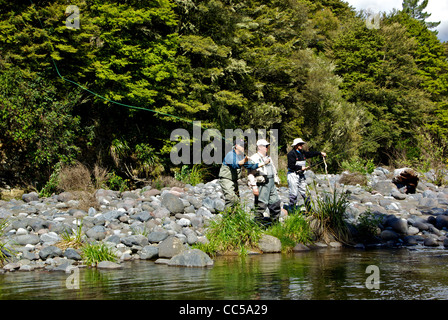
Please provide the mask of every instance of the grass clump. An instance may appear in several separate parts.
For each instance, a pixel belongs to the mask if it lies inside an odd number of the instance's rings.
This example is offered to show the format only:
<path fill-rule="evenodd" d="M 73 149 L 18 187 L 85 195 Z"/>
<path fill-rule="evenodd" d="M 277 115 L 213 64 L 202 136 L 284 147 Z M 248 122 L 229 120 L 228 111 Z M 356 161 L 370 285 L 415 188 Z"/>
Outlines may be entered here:
<path fill-rule="evenodd" d="M 0 241 L 0 266 L 3 266 L 6 261 L 8 261 L 8 258 L 12 257 L 14 254 L 13 250 L 11 248 L 7 247 L 7 244 L 1 240 Z M 0 240 L 4 235 L 4 231 L 9 224 L 9 222 L 7 219 L 4 219 L 0 220 Z"/>
<path fill-rule="evenodd" d="M 294 212 L 286 217 L 285 221 L 282 223 L 277 223 L 270 227 L 266 232 L 268 234 L 278 238 L 282 244 L 282 250 L 288 252 L 292 250 L 297 243 L 301 243 L 306 244 L 312 241 L 312 231 L 305 216 L 298 212 Z"/>
<path fill-rule="evenodd" d="M 207 231 L 206 236 L 209 241 L 207 244 L 202 244 L 198 245 L 198 248 L 212 255 L 218 254 L 225 254 L 236 253 L 243 255 L 247 254 L 249 250 L 257 250 L 258 246 L 258 242 L 263 232 L 261 226 L 255 222 L 251 216 L 239 203 L 223 211 L 222 219 L 214 220 L 210 223 Z"/>
<path fill-rule="evenodd" d="M 82 230 L 82 220 L 80 220 L 77 225 L 77 226 L 76 230 L 66 230 L 61 234 L 62 240 L 60 241 L 56 244 L 59 248 L 64 249 L 70 248 L 77 249 L 81 248 L 84 244 L 82 238 L 83 235 Z"/>
<path fill-rule="evenodd" d="M 103 243 L 97 242 L 89 243 L 82 246 L 82 253 L 83 261 L 88 265 L 96 265 L 102 261 L 109 261 L 116 262 L 117 258 L 115 254 L 112 249 L 107 246 Z"/>
<path fill-rule="evenodd" d="M 338 241 L 344 243 L 350 243 L 350 234 L 348 226 L 344 219 L 345 217 L 347 208 L 349 204 L 348 199 L 348 194 L 344 192 L 339 192 L 336 188 L 332 193 L 328 192 L 324 192 L 321 194 L 317 194 L 315 198 L 311 200 L 312 210 L 312 216 L 310 221 L 310 225 L 316 237 L 327 243 L 331 241 Z"/>
<path fill-rule="evenodd" d="M 199 164 L 194 164 L 190 169 L 188 165 L 183 165 L 180 171 L 175 172 L 174 176 L 176 180 L 180 181 L 186 184 L 190 184 L 194 186 L 205 181 L 206 178 L 209 174 L 207 170 L 207 168 L 203 167 Z"/>

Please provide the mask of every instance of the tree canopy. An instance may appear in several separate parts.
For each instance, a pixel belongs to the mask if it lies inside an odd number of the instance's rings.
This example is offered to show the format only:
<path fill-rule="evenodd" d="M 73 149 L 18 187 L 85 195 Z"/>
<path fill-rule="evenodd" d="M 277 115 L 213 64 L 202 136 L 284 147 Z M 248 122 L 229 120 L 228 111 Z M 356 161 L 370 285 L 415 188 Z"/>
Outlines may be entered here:
<path fill-rule="evenodd" d="M 329 155 L 330 168 L 337 170 L 342 161 L 355 157 L 372 159 L 377 163 L 387 164 L 399 153 L 411 160 L 420 157 L 422 148 L 421 132 L 425 132 L 441 145 L 446 144 L 448 128 L 448 78 L 447 45 L 439 41 L 426 20 L 430 16 L 424 11 L 429 1 L 404 0 L 402 10 L 382 16 L 379 30 L 366 27 L 366 13 L 358 13 L 345 2 L 338 0 L 245 0 L 236 2 L 224 0 L 79 0 L 80 28 L 67 28 L 66 0 L 22 1 L 13 4 L 0 0 L 0 156 L 0 174 L 14 182 L 46 181 L 57 163 L 79 160 L 91 165 L 99 163 L 121 172 L 147 178 L 170 170 L 169 151 L 174 144 L 169 135 L 176 127 L 192 131 L 192 121 L 201 121 L 203 128 L 215 128 L 223 133 L 225 129 L 278 129 L 281 151 L 286 152 L 293 138 L 302 137 L 314 149 L 325 150 Z"/>

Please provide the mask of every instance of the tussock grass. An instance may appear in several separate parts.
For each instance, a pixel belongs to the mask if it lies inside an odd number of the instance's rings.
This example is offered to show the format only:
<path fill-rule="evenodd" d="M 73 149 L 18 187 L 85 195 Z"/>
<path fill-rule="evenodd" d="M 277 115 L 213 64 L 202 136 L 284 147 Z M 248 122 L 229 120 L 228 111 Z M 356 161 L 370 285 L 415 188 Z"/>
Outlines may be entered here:
<path fill-rule="evenodd" d="M 8 244 L 1 240 L 0 241 L 0 266 L 3 266 L 6 261 L 8 261 L 8 258 L 12 257 L 14 255 L 14 251 L 6 245 Z M 4 237 L 4 231 L 9 224 L 9 221 L 6 219 L 1 219 L 0 222 L 0 239 Z"/>
<path fill-rule="evenodd" d="M 278 238 L 282 244 L 282 251 L 289 252 L 292 250 L 297 243 L 301 243 L 306 244 L 312 242 L 312 231 L 306 219 L 306 217 L 298 212 L 294 212 L 286 217 L 285 221 L 282 223 L 277 223 L 270 227 L 266 232 L 268 234 Z"/>
<path fill-rule="evenodd" d="M 109 261 L 116 262 L 117 258 L 114 253 L 112 249 L 108 247 L 103 243 L 97 242 L 88 243 L 83 246 L 81 250 L 82 252 L 81 256 L 82 256 L 84 262 L 88 265 L 96 265 L 102 261 Z"/>
<path fill-rule="evenodd" d="M 249 250 L 258 250 L 258 242 L 263 232 L 262 228 L 254 221 L 252 216 L 247 212 L 244 209 L 240 204 L 236 204 L 236 205 L 225 210 L 221 219 L 213 220 L 210 224 L 206 233 L 206 237 L 210 241 L 206 244 L 201 244 L 196 247 L 212 255 L 237 253 L 241 255 L 247 254 Z"/>
<path fill-rule="evenodd" d="M 344 192 L 339 192 L 336 188 L 332 193 L 328 192 L 317 193 L 315 198 L 311 200 L 312 211 L 309 223 L 317 238 L 322 240 L 327 243 L 335 240 L 344 243 L 350 243 L 350 234 L 347 223 L 344 220 L 349 202 L 347 201 L 348 194 Z"/>

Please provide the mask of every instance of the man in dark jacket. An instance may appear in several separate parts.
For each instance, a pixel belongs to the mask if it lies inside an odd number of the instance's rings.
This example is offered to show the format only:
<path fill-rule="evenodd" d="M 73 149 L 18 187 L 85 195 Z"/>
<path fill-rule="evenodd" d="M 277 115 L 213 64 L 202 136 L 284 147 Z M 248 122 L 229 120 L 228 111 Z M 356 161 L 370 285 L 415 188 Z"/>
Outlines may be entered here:
<path fill-rule="evenodd" d="M 292 145 L 293 149 L 287 154 L 288 169 L 287 178 L 289 189 L 289 207 L 294 208 L 296 204 L 297 200 L 298 194 L 300 194 L 304 200 L 307 211 L 311 210 L 310 199 L 307 195 L 307 190 L 306 192 L 307 185 L 305 175 L 305 170 L 309 169 L 306 163 L 306 159 L 314 157 L 321 155 L 321 156 L 326 157 L 326 152 L 304 151 L 302 146 L 306 143 L 300 138 L 298 138 L 293 141 Z"/>

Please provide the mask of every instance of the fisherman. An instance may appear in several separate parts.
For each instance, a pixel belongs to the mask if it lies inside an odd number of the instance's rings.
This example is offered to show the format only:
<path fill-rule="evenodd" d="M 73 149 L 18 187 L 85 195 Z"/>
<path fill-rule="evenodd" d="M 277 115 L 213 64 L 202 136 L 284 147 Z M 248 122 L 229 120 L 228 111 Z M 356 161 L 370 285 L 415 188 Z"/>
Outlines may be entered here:
<path fill-rule="evenodd" d="M 255 197 L 259 197 L 256 203 L 255 221 L 263 226 L 267 226 L 279 220 L 281 209 L 281 201 L 276 186 L 280 181 L 275 167 L 267 153 L 270 143 L 264 139 L 257 140 L 257 153 L 256 153 L 250 157 L 250 161 L 260 165 L 255 170 L 251 170 L 248 176 L 248 182 L 249 186 L 252 190 Z M 264 212 L 269 208 L 270 217 L 264 217 Z"/>
<path fill-rule="evenodd" d="M 298 196 L 299 193 L 304 200 L 307 212 L 311 212 L 311 201 L 307 193 L 307 185 L 305 175 L 305 171 L 309 169 L 306 163 L 306 159 L 318 156 L 326 157 L 326 153 L 318 151 L 304 151 L 303 147 L 306 142 L 299 138 L 293 140 L 292 146 L 293 148 L 287 155 L 287 165 L 288 169 L 287 178 L 289 190 L 289 207 L 291 211 L 295 207 Z"/>
<path fill-rule="evenodd" d="M 249 158 L 244 153 L 244 140 L 240 139 L 237 139 L 231 151 L 227 153 L 223 161 L 219 174 L 219 183 L 223 192 L 225 200 L 225 207 L 227 208 L 237 203 L 239 196 L 238 179 L 241 177 L 242 167 L 245 167 L 249 170 L 255 170 L 261 166 L 265 165 L 265 163 L 249 163 Z"/>

